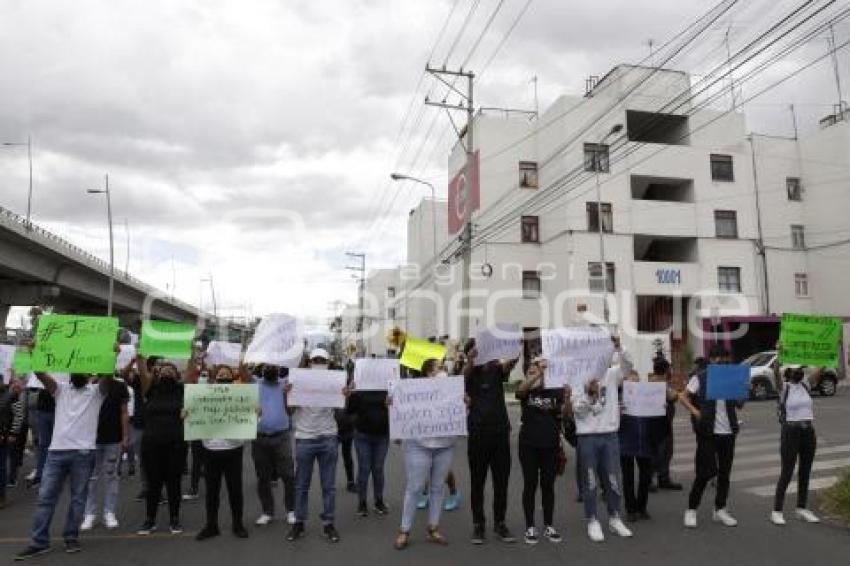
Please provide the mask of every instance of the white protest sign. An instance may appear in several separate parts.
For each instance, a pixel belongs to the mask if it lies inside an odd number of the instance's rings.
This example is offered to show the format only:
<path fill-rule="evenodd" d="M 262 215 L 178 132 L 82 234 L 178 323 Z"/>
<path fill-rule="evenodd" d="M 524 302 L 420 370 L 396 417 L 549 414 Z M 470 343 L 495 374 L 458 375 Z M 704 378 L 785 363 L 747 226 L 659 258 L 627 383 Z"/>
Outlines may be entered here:
<path fill-rule="evenodd" d="M 466 407 L 464 401 L 464 376 L 451 376 L 442 378 L 403 379 L 393 383 L 392 390 L 392 402 L 389 413 L 390 419 L 390 435 L 392 439 L 416 439 L 451 436 L 466 436 L 467 429 Z"/>
<path fill-rule="evenodd" d="M 5 378 L 5 382 L 7 383 L 12 369 L 16 350 L 16 347 L 12 345 L 0 345 L 0 373 Z"/>
<path fill-rule="evenodd" d="M 503 359 L 513 359 L 518 358 L 521 352 L 521 332 L 518 322 L 509 324 L 499 324 L 492 328 L 483 329 L 478 331 L 475 344 L 478 354 L 475 363 L 479 365 L 483 365 L 491 361 Z"/>
<path fill-rule="evenodd" d="M 116 369 L 120 371 L 125 369 L 136 356 L 136 350 L 135 346 L 128 344 L 122 344 L 119 346 L 120 350 L 116 358 Z"/>
<path fill-rule="evenodd" d="M 246 351 L 244 359 L 245 364 L 256 364 L 263 363 L 288 367 L 297 366 L 303 353 L 303 344 L 301 328 L 299 322 L 294 317 L 284 314 L 272 314 L 264 317 L 256 328 L 253 338 Z"/>
<path fill-rule="evenodd" d="M 637 417 L 657 417 L 666 416 L 667 384 L 663 382 L 645 382 L 623 381 L 623 399 L 625 410 L 625 414 Z"/>
<path fill-rule="evenodd" d="M 356 360 L 353 379 L 355 389 L 359 391 L 367 391 L 371 390 L 382 391 L 388 390 L 388 383 L 392 380 L 398 380 L 400 371 L 400 364 L 398 359 L 384 359 L 362 358 Z"/>
<path fill-rule="evenodd" d="M 208 366 L 221 365 L 229 366 L 234 368 L 239 366 L 242 352 L 242 347 L 240 343 L 233 343 L 221 341 L 211 341 L 207 348 L 205 361 Z"/>
<path fill-rule="evenodd" d="M 330 370 L 319 370 L 295 368 L 289 370 L 288 381 L 292 387 L 287 396 L 287 402 L 290 406 L 336 408 L 342 408 L 346 405 L 343 390 L 346 385 L 347 377 L 344 371 Z"/>
<path fill-rule="evenodd" d="M 561 388 L 568 384 L 573 388 L 582 386 L 592 379 L 602 377 L 609 366 L 614 349 L 607 329 L 596 327 L 577 327 L 573 328 L 561 328 L 542 331 L 543 357 L 548 361 L 544 382 L 546 388 Z"/>

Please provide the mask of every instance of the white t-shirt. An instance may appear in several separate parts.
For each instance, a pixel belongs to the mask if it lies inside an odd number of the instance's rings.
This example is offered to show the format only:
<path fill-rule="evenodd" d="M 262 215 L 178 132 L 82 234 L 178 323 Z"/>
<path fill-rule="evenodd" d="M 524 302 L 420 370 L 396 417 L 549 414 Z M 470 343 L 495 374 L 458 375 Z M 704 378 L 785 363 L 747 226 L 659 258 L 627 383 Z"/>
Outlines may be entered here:
<path fill-rule="evenodd" d="M 201 441 L 203 445 L 207 450 L 216 451 L 220 451 L 238 448 L 244 444 L 244 440 L 215 439 Z"/>
<path fill-rule="evenodd" d="M 96 446 L 97 431 L 100 409 L 105 397 L 101 394 L 99 386 L 91 384 L 79 389 L 70 384 L 64 383 L 58 383 L 54 395 L 56 400 L 55 419 L 52 439 L 49 450 L 94 450 Z"/>
<path fill-rule="evenodd" d="M 618 389 L 623 380 L 623 374 L 619 366 L 608 369 L 604 377 L 599 383 L 600 395 L 593 402 L 587 395 L 584 388 L 576 388 L 572 396 L 572 401 L 576 425 L 576 431 L 578 435 L 618 432 L 620 421 L 620 410 L 618 398 Z M 604 388 L 604 396 L 602 392 Z"/>
<path fill-rule="evenodd" d="M 294 412 L 294 427 L 296 439 L 314 439 L 325 436 L 336 436 L 338 432 L 337 422 L 336 422 L 333 408 L 311 407 L 297 407 Z"/>
<path fill-rule="evenodd" d="M 717 400 L 715 412 L 714 434 L 721 435 L 731 435 L 733 433 L 729 419 L 725 400 Z M 694 395 L 698 394 L 700 390 L 700 383 L 697 376 L 692 376 L 687 385 L 687 390 Z"/>
<path fill-rule="evenodd" d="M 809 392 L 810 386 L 808 378 L 804 378 L 803 382 L 799 383 L 786 382 L 784 387 L 788 389 L 788 395 L 785 402 L 786 414 L 786 421 L 791 422 L 814 421 L 813 401 Z M 781 396 L 785 396 L 784 388 Z"/>

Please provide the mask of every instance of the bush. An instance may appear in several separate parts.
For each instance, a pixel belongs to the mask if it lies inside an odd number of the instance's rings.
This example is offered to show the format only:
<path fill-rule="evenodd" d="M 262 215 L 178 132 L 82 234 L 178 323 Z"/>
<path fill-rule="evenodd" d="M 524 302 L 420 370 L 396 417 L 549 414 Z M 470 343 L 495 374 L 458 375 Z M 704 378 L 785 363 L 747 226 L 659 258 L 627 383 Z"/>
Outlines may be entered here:
<path fill-rule="evenodd" d="M 828 514 L 846 521 L 850 521 L 850 471 L 846 471 L 841 480 L 823 494 L 821 506 Z"/>

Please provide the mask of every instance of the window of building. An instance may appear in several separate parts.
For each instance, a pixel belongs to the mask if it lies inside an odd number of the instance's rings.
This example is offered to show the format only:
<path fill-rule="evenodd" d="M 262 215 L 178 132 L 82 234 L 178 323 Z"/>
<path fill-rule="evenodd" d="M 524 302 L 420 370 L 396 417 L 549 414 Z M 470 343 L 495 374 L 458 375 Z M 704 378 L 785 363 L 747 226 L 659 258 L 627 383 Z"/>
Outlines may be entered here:
<path fill-rule="evenodd" d="M 795 296 L 803 298 L 809 296 L 809 292 L 808 277 L 806 273 L 795 273 L 794 277 L 795 279 Z"/>
<path fill-rule="evenodd" d="M 522 284 L 523 298 L 536 299 L 540 297 L 541 289 L 541 281 L 539 272 L 535 271 L 522 271 Z"/>
<path fill-rule="evenodd" d="M 539 243 L 539 216 L 522 216 L 521 221 L 521 241 L 524 243 Z"/>
<path fill-rule="evenodd" d="M 596 202 L 586 202 L 588 232 L 599 232 L 599 224 L 600 218 L 599 209 Z M 601 206 L 601 219 L 603 231 L 609 233 L 613 231 L 613 214 L 612 203 L 599 203 Z"/>
<path fill-rule="evenodd" d="M 588 262 L 589 283 L 588 287 L 590 291 L 597 292 L 601 292 L 607 288 L 607 292 L 611 293 L 615 292 L 615 265 L 611 262 L 606 262 L 606 272 L 604 275 L 601 268 L 601 262 Z"/>
<path fill-rule="evenodd" d="M 717 238 L 738 238 L 737 216 L 736 211 L 722 210 L 716 210 L 714 214 L 715 215 L 716 235 Z"/>
<path fill-rule="evenodd" d="M 519 161 L 519 188 L 538 188 L 538 164 L 534 161 Z"/>
<path fill-rule="evenodd" d="M 712 181 L 725 181 L 729 182 L 734 181 L 733 162 L 732 156 L 728 155 L 712 154 L 710 157 Z"/>
<path fill-rule="evenodd" d="M 396 291 L 395 287 L 391 286 L 387 288 L 387 297 L 390 298 L 394 298 L 396 295 Z"/>
<path fill-rule="evenodd" d="M 726 292 L 741 293 L 740 267 L 718 267 L 718 287 L 720 291 Z"/>
<path fill-rule="evenodd" d="M 600 172 L 609 172 L 609 146 L 605 144 L 584 143 L 584 167 L 585 171 Z"/>
<path fill-rule="evenodd" d="M 802 225 L 791 225 L 791 238 L 792 248 L 796 250 L 802 250 L 806 247 L 805 243 L 804 226 Z"/>
<path fill-rule="evenodd" d="M 802 201 L 802 188 L 800 178 L 794 177 L 786 177 L 786 183 L 787 197 L 789 201 Z"/>

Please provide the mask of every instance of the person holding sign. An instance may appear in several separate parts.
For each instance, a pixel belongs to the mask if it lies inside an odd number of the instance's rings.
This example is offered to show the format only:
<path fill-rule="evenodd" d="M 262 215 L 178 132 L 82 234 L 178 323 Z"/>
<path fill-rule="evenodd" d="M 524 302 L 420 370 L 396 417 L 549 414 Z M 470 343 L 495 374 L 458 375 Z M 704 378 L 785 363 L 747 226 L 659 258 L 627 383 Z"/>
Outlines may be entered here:
<path fill-rule="evenodd" d="M 537 358 L 529 367 L 524 381 L 520 383 L 515 395 L 521 405 L 521 426 L 519 434 L 519 458 L 522 468 L 524 483 L 522 500 L 526 523 L 525 542 L 532 545 L 538 542 L 538 532 L 535 526 L 534 510 L 537 487 L 540 486 L 544 524 L 543 536 L 553 543 L 561 543 L 562 537 L 553 526 L 555 483 L 560 458 L 562 454 L 560 436 L 565 405 L 571 394 L 569 387 L 553 389 L 545 388 L 545 360 Z"/>
<path fill-rule="evenodd" d="M 11 384 L 7 383 L 5 379 L 0 379 L 0 509 L 4 508 L 6 504 L 7 475 L 9 456 L 9 447 L 14 445 L 21 432 L 24 414 L 20 393 L 21 389 L 18 380 L 12 380 Z"/>
<path fill-rule="evenodd" d="M 347 401 L 346 412 L 353 418 L 354 434 L 354 445 L 356 450 L 358 467 L 357 478 L 357 488 L 359 499 L 357 515 L 365 518 L 369 514 L 367 501 L 369 477 L 372 476 L 374 504 L 374 510 L 377 515 L 384 516 L 389 512 L 384 502 L 384 467 L 389 445 L 389 418 L 387 406 L 387 391 L 373 390 L 358 391 L 355 386 Z"/>
<path fill-rule="evenodd" d="M 739 431 L 739 422 L 737 413 L 738 403 L 724 399 L 711 399 L 708 394 L 709 384 L 708 368 L 700 370 L 691 378 L 686 387 L 691 403 L 686 405 L 692 415 L 692 426 L 696 436 L 697 445 L 695 458 L 696 476 L 689 495 L 688 508 L 685 513 L 684 524 L 686 528 L 697 528 L 697 511 L 704 491 L 710 480 L 716 477 L 718 481 L 712 520 L 728 527 L 737 526 L 737 520 L 727 511 L 727 504 L 736 438 Z M 709 363 L 718 365 L 726 356 L 726 352 L 718 344 L 710 350 Z"/>
<path fill-rule="evenodd" d="M 406 473 L 406 484 L 400 529 L 394 547 L 400 551 L 409 545 L 410 535 L 417 506 L 417 499 L 424 486 L 429 486 L 429 512 L 426 541 L 446 546 L 447 541 L 439 530 L 439 523 L 443 502 L 443 484 L 451 468 L 457 436 L 446 436 L 444 437 L 410 438 L 402 442 L 403 447 Z M 422 379 L 438 378 L 439 370 L 439 360 L 429 359 L 422 364 Z M 392 405 L 392 395 L 388 401 Z"/>
<path fill-rule="evenodd" d="M 292 411 L 295 426 L 296 464 L 296 520 L 286 537 L 288 541 L 296 541 L 304 535 L 308 509 L 308 498 L 314 463 L 318 464 L 320 475 L 323 500 L 323 511 L 320 517 L 323 523 L 323 533 L 327 540 L 333 543 L 339 542 L 340 536 L 334 524 L 336 490 L 335 485 L 338 454 L 337 425 L 333 407 L 297 406 Z M 316 347 L 310 354 L 307 366 L 315 370 L 328 370 L 330 357 L 326 350 Z M 286 386 L 285 391 L 291 401 L 296 387 L 291 380 Z M 342 394 L 348 396 L 348 388 L 343 386 Z"/>

